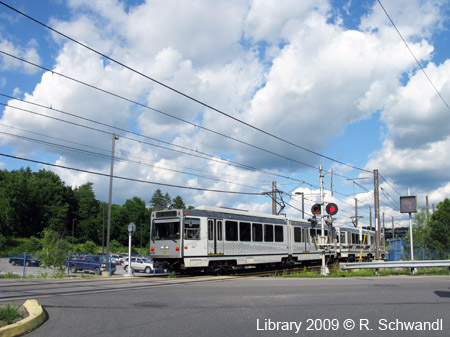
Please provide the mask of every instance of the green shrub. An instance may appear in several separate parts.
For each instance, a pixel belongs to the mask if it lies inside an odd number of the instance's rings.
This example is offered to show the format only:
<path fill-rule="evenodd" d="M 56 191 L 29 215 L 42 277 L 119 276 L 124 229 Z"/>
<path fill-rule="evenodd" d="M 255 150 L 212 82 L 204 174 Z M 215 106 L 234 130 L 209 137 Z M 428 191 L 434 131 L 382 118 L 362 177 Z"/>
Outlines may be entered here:
<path fill-rule="evenodd" d="M 96 254 L 98 252 L 96 244 L 92 241 L 86 241 L 82 248 L 83 251 L 81 252 L 88 254 Z"/>
<path fill-rule="evenodd" d="M 6 323 L 6 325 L 12 324 L 13 323 L 15 319 L 19 317 L 19 307 L 14 305 L 7 304 L 6 306 L 0 307 L 0 321 L 2 321 Z"/>

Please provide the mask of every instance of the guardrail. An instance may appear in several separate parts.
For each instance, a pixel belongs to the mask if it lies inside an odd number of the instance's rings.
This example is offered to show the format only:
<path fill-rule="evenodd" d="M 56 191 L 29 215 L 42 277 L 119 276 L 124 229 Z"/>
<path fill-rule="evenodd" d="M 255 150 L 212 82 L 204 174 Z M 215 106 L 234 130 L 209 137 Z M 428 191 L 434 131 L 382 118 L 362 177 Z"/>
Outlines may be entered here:
<path fill-rule="evenodd" d="M 410 268 L 411 273 L 415 273 L 416 268 L 442 267 L 448 267 L 450 272 L 450 260 L 430 260 L 426 261 L 387 261 L 389 262 L 382 261 L 368 262 L 346 263 L 340 263 L 340 270 L 361 269 L 375 269 L 377 273 L 379 268 Z"/>

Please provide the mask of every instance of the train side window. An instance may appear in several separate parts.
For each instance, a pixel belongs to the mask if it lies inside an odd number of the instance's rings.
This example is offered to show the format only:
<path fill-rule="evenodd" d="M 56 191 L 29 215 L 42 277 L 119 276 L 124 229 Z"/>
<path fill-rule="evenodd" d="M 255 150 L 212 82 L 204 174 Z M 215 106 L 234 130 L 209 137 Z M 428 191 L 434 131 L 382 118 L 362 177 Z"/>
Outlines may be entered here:
<path fill-rule="evenodd" d="M 304 241 L 302 239 L 302 228 L 300 227 L 294 227 L 294 242 L 300 242 Z"/>
<path fill-rule="evenodd" d="M 261 242 L 263 241 L 263 237 L 262 224 L 257 223 L 253 223 L 252 225 L 253 233 L 253 241 L 257 242 Z"/>
<path fill-rule="evenodd" d="M 184 238 L 190 240 L 199 240 L 200 238 L 200 219 L 186 218 L 185 221 L 184 228 L 185 226 Z"/>
<path fill-rule="evenodd" d="M 222 221 L 217 221 L 217 240 L 221 241 L 223 240 L 222 235 Z"/>
<path fill-rule="evenodd" d="M 312 237 L 316 236 L 316 230 L 311 228 L 310 231 L 310 237 Z"/>
<path fill-rule="evenodd" d="M 228 241 L 237 241 L 238 239 L 238 223 L 235 221 L 225 221 L 225 239 Z"/>
<path fill-rule="evenodd" d="M 264 241 L 268 242 L 272 242 L 274 241 L 273 232 L 273 225 L 264 224 Z"/>
<path fill-rule="evenodd" d="M 283 226 L 279 225 L 275 225 L 275 242 L 282 242 L 284 241 Z"/>
<path fill-rule="evenodd" d="M 214 221 L 212 220 L 208 220 L 208 240 L 213 240 L 214 238 Z"/>
<path fill-rule="evenodd" d="M 240 237 L 240 241 L 251 241 L 251 229 L 250 223 L 244 222 L 240 222 L 239 226 L 240 230 L 240 234 L 239 232 Z"/>

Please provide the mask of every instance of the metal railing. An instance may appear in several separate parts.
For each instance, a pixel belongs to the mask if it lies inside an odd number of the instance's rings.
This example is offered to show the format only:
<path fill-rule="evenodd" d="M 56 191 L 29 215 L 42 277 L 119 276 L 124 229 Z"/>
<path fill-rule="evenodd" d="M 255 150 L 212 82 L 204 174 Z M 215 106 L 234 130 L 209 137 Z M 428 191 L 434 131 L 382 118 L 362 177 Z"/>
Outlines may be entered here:
<path fill-rule="evenodd" d="M 448 267 L 450 272 L 450 260 L 430 260 L 426 261 L 383 261 L 367 262 L 345 263 L 340 263 L 340 270 L 363 269 L 374 269 L 377 271 L 382 268 L 409 268 L 413 274 L 417 268 L 443 267 Z"/>

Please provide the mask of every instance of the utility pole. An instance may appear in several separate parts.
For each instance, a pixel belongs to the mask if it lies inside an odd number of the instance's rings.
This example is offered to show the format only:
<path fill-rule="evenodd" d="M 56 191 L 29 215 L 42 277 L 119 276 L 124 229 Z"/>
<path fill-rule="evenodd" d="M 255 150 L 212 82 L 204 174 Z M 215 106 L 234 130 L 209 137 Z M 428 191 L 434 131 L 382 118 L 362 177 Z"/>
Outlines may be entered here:
<path fill-rule="evenodd" d="M 272 215 L 277 215 L 276 198 L 276 194 L 277 188 L 276 181 L 273 181 L 272 184 Z"/>
<path fill-rule="evenodd" d="M 395 239 L 395 233 L 394 222 L 394 218 L 392 215 L 392 239 Z"/>
<path fill-rule="evenodd" d="M 380 225 L 379 204 L 379 188 L 378 171 L 376 168 L 374 171 L 374 199 L 375 215 L 375 219 L 376 241 L 376 260 L 380 259 Z"/>
<path fill-rule="evenodd" d="M 426 219 L 428 222 L 429 218 L 429 200 L 427 195 L 426 197 Z"/>
<path fill-rule="evenodd" d="M 112 150 L 111 159 L 110 176 L 109 197 L 108 211 L 107 226 L 106 247 L 106 261 L 110 267 L 109 259 L 110 251 L 110 237 L 111 215 L 112 196 L 113 176 L 114 159 L 115 145 L 115 141 L 119 139 L 118 135 L 112 134 Z M 109 266 L 109 276 L 111 276 L 111 271 Z"/>

